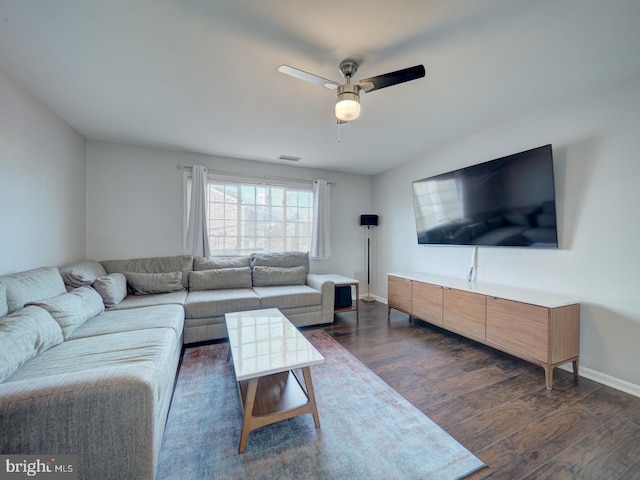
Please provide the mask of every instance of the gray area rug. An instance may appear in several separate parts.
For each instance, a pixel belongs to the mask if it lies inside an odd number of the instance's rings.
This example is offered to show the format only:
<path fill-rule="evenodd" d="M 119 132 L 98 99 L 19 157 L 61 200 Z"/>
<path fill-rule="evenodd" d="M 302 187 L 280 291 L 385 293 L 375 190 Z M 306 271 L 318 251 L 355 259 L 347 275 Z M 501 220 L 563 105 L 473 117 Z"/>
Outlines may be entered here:
<path fill-rule="evenodd" d="M 242 414 L 232 366 L 227 360 L 227 344 L 216 344 L 186 349 L 167 422 L 157 475 L 158 480 L 225 479 L 427 479 L 449 480 L 463 477 L 483 467 L 483 463 L 396 392 L 321 329 L 302 332 L 325 357 L 325 364 L 311 367 L 321 426 L 316 431 L 311 414 L 307 414 L 255 430 L 249 436 L 245 454 L 238 454 Z"/>

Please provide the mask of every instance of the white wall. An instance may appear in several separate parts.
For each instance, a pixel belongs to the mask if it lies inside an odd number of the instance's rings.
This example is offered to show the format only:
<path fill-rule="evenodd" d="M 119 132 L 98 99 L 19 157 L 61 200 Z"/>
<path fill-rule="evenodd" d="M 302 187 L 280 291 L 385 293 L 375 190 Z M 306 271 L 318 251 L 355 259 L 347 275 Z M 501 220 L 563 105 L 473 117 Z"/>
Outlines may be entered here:
<path fill-rule="evenodd" d="M 182 171 L 177 168 L 177 164 L 190 165 L 199 164 L 215 170 L 309 180 L 323 179 L 338 183 L 332 189 L 332 238 L 333 254 L 332 259 L 312 262 L 311 269 L 317 273 L 338 273 L 366 281 L 363 264 L 364 230 L 359 224 L 359 214 L 369 213 L 372 197 L 370 176 L 358 175 L 202 155 L 88 140 L 87 154 L 88 174 L 88 243 L 87 256 L 97 260 L 183 254 L 183 188 Z"/>
<path fill-rule="evenodd" d="M 378 273 L 376 279 L 377 295 L 387 296 L 386 273 L 394 271 L 420 271 L 466 278 L 471 257 L 472 247 L 417 246 L 410 182 L 418 179 L 549 143 L 553 144 L 555 167 L 560 246 L 559 250 L 542 250 L 488 247 L 478 249 L 477 280 L 561 293 L 581 301 L 581 365 L 595 377 L 601 374 L 630 383 L 640 391 L 640 206 L 640 78 L 633 78 L 587 98 L 574 99 L 547 111 L 537 113 L 426 155 L 421 159 L 376 176 L 373 182 L 375 211 L 381 215 L 382 224 L 378 232 Z"/>
<path fill-rule="evenodd" d="M 46 265 L 59 266 L 84 257 L 86 244 L 86 184 L 85 139 L 44 105 L 41 101 L 26 91 L 0 69 L 0 275 Z"/>

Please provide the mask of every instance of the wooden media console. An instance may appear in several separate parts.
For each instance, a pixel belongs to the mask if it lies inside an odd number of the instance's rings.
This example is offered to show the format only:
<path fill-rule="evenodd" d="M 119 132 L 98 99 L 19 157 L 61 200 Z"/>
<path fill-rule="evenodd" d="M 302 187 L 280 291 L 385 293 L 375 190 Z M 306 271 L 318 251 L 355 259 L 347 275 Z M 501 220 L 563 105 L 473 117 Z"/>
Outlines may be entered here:
<path fill-rule="evenodd" d="M 476 282 L 469 282 L 454 278 L 418 273 L 402 273 L 388 274 L 388 317 L 392 308 L 543 367 L 545 372 L 546 387 L 551 390 L 553 383 L 553 368 L 572 361 L 574 377 L 578 378 L 579 350 L 580 306 L 577 302 L 557 295 Z"/>

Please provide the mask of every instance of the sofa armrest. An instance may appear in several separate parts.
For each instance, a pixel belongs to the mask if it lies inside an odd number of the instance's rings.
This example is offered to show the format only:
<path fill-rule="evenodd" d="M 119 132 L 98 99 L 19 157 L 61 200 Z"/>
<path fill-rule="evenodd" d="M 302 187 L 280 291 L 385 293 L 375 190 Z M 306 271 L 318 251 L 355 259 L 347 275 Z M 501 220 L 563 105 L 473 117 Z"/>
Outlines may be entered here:
<path fill-rule="evenodd" d="M 328 280 L 325 276 L 317 274 L 307 274 L 306 279 L 306 284 L 311 287 L 321 292 L 322 298 L 322 323 L 332 323 L 334 318 L 335 285 L 335 284 L 332 280 Z"/>
<path fill-rule="evenodd" d="M 40 454 L 44 453 L 78 455 L 79 478 L 94 479 L 111 479 L 122 478 L 153 479 L 155 471 L 154 429 L 160 428 L 155 420 L 154 406 L 157 402 L 155 384 L 157 375 L 153 368 L 142 365 L 135 369 L 127 367 L 106 368 L 0 384 L 0 452 L 7 454 Z"/>

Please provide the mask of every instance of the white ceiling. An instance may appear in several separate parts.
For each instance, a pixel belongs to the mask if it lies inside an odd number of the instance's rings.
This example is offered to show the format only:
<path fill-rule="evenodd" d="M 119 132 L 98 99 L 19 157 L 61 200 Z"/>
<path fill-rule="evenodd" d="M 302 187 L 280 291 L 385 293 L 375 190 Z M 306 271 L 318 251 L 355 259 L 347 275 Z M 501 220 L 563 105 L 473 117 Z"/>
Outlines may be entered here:
<path fill-rule="evenodd" d="M 0 67 L 37 96 L 86 138 L 287 164 L 276 159 L 282 154 L 302 157 L 299 166 L 375 174 L 424 155 L 430 150 L 578 95 L 584 95 L 640 73 L 640 0 L 315 0 L 0 0 Z M 340 143 L 333 113 L 335 92 L 283 75 L 276 70 L 283 63 L 341 82 L 337 67 L 345 57 L 361 61 L 355 80 L 424 63 L 426 78 L 362 95 L 362 117 L 340 128 Z"/>

